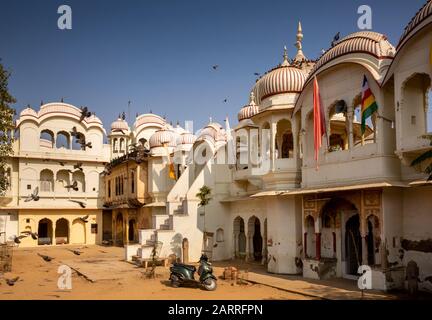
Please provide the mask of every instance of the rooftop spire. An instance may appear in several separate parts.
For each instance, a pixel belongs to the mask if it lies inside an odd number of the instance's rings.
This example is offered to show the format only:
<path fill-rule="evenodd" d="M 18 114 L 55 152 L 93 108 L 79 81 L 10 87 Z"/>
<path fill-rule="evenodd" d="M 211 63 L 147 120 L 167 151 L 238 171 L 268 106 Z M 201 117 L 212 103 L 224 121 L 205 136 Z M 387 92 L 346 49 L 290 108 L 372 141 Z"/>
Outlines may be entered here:
<path fill-rule="evenodd" d="M 288 60 L 287 48 L 285 45 L 284 48 L 283 61 L 281 65 L 282 66 L 289 66 L 290 64 Z"/>
<path fill-rule="evenodd" d="M 253 90 L 250 94 L 249 104 L 251 105 L 255 105 L 256 104 L 255 101 L 255 96 Z"/>
<path fill-rule="evenodd" d="M 295 45 L 297 49 L 297 54 L 295 58 L 295 61 L 300 61 L 298 62 L 305 60 L 306 58 L 303 53 L 302 48 L 302 44 L 303 36 L 301 22 L 299 21 L 298 25 L 297 36 L 297 40 Z"/>

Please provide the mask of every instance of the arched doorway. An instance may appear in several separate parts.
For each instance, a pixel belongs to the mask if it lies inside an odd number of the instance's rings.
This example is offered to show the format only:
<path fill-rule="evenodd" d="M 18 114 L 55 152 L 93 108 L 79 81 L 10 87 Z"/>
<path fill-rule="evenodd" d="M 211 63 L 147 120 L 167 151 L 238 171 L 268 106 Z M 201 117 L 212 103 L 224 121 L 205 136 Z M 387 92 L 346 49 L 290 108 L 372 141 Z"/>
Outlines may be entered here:
<path fill-rule="evenodd" d="M 245 258 L 246 254 L 246 241 L 245 226 L 244 221 L 241 217 L 237 217 L 234 221 L 234 256 L 237 258 Z"/>
<path fill-rule="evenodd" d="M 248 224 L 248 230 L 249 248 L 250 258 L 254 260 L 255 261 L 261 261 L 262 259 L 262 251 L 263 245 L 262 243 L 263 239 L 261 233 L 261 225 L 260 220 L 256 217 L 254 216 L 249 219 Z"/>
<path fill-rule="evenodd" d="M 69 224 L 67 220 L 63 218 L 60 219 L 56 221 L 55 236 L 55 240 L 56 238 L 55 244 L 65 244 L 69 243 Z"/>
<path fill-rule="evenodd" d="M 136 241 L 136 237 L 135 233 L 136 229 L 136 223 L 135 219 L 131 219 L 130 221 L 129 219 L 128 237 L 128 241 L 130 242 L 134 242 Z"/>
<path fill-rule="evenodd" d="M 43 219 L 38 222 L 38 245 L 51 245 L 53 242 L 53 225 L 51 220 L 46 218 Z"/>
<path fill-rule="evenodd" d="M 264 238 L 263 242 L 264 246 L 263 255 L 264 253 L 264 258 L 263 263 L 266 264 L 267 264 L 268 254 L 268 249 L 267 245 L 268 239 L 267 222 L 267 218 L 265 218 L 264 223 L 264 230 L 263 232 Z"/>
<path fill-rule="evenodd" d="M 85 223 L 80 219 L 76 219 L 72 222 L 71 235 L 71 242 L 75 244 L 84 244 L 86 241 Z"/>
<path fill-rule="evenodd" d="M 345 230 L 345 242 L 346 264 L 346 270 L 347 274 L 353 275 L 357 275 L 358 268 L 361 264 L 362 254 L 362 250 L 360 228 L 360 221 L 359 214 L 356 214 L 347 220 Z"/>
<path fill-rule="evenodd" d="M 315 222 L 314 218 L 310 215 L 308 215 L 305 220 L 304 249 L 306 258 L 310 258 L 314 259 L 316 256 L 316 252 L 315 231 Z"/>
<path fill-rule="evenodd" d="M 115 222 L 116 229 L 115 227 L 116 235 L 116 245 L 121 246 L 125 245 L 124 244 L 123 224 L 123 215 L 120 213 L 119 213 L 116 218 L 116 224 Z"/>

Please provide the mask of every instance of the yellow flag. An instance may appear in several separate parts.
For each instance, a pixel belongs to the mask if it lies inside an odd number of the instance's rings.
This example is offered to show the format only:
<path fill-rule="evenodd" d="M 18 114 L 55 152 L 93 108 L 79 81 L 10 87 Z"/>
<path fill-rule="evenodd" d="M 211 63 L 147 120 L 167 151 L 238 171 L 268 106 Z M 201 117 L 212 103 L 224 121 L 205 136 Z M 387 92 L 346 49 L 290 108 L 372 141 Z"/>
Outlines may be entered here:
<path fill-rule="evenodd" d="M 167 156 L 169 167 L 168 175 L 170 179 L 176 180 L 176 177 L 174 165 L 171 160 L 171 158 L 166 144 L 164 145 Z"/>
<path fill-rule="evenodd" d="M 175 172 L 174 165 L 175 164 L 171 163 L 169 165 L 169 178 L 175 180 L 176 180 L 176 177 Z"/>

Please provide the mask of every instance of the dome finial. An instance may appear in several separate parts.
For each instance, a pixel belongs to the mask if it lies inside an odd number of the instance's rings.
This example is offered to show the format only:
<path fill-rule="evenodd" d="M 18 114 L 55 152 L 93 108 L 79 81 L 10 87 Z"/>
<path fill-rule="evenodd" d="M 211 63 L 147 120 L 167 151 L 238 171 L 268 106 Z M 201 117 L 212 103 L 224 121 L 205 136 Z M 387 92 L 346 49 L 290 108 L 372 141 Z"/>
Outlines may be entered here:
<path fill-rule="evenodd" d="M 302 44 L 303 36 L 301 23 L 299 20 L 298 25 L 297 36 L 297 40 L 295 45 L 297 49 L 297 54 L 295 58 L 296 63 L 297 62 L 300 62 L 304 60 L 306 60 L 306 58 L 303 53 L 302 48 Z"/>
<path fill-rule="evenodd" d="M 212 123 L 212 117 L 210 115 L 209 120 L 209 124 Z"/>
<path fill-rule="evenodd" d="M 288 60 L 287 48 L 285 44 L 284 48 L 283 61 L 281 65 L 282 66 L 289 66 L 290 64 Z"/>
<path fill-rule="evenodd" d="M 251 91 L 250 95 L 249 104 L 251 105 L 255 105 L 255 96 L 253 91 Z"/>

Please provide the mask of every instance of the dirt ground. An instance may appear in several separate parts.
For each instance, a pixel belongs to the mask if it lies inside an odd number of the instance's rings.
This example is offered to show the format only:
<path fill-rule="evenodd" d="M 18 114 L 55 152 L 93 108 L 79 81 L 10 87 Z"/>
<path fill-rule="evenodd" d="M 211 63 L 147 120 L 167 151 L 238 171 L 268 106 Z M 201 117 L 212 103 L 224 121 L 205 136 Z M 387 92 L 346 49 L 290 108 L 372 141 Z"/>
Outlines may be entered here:
<path fill-rule="evenodd" d="M 214 267 L 214 273 L 218 279 L 218 289 L 212 292 L 204 291 L 199 288 L 172 288 L 169 284 L 169 268 L 157 267 L 155 279 L 147 279 L 143 274 L 145 270 L 122 260 L 124 252 L 122 248 L 98 246 L 74 246 L 66 245 L 64 246 L 28 248 L 19 248 L 14 250 L 13 255 L 12 272 L 0 274 L 0 300 L 38 299 L 43 300 L 70 299 L 88 299 L 92 300 L 121 299 L 165 299 L 169 300 L 184 299 L 207 299 L 211 300 L 228 299 L 281 299 L 304 300 L 313 298 L 257 284 L 233 285 L 229 282 L 218 278 L 223 274 L 223 267 Z M 60 290 L 57 285 L 59 275 L 58 266 L 65 264 L 75 270 L 72 275 L 72 290 Z M 16 277 L 20 278 L 13 286 L 9 286 L 5 281 Z M 55 258 L 50 262 L 44 261 L 37 253 Z M 76 255 L 68 249 L 79 249 L 83 254 Z"/>

